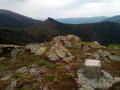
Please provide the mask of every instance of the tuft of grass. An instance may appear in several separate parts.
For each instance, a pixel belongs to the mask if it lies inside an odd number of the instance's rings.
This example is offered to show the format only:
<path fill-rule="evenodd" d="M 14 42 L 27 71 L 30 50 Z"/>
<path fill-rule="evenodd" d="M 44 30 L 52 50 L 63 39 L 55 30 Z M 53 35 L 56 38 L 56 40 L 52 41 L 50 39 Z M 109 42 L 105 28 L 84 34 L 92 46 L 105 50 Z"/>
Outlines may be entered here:
<path fill-rule="evenodd" d="M 19 75 L 19 80 L 21 80 L 21 81 L 26 79 L 26 77 L 21 75 L 20 77 Z"/>
<path fill-rule="evenodd" d="M 77 72 L 72 73 L 76 76 L 77 76 Z"/>
<path fill-rule="evenodd" d="M 33 57 L 32 56 L 31 61 L 33 61 L 37 58 Z"/>
<path fill-rule="evenodd" d="M 18 72 L 13 72 L 12 74 L 12 78 L 16 78 L 19 77 L 20 73 Z"/>
<path fill-rule="evenodd" d="M 68 87 L 68 83 L 62 83 L 62 87 Z"/>
<path fill-rule="evenodd" d="M 53 64 L 49 64 L 45 66 L 46 68 L 55 69 L 56 69 L 56 66 Z"/>
<path fill-rule="evenodd" d="M 38 80 L 37 79 L 33 77 L 33 78 L 30 79 L 34 82 L 38 82 Z"/>
<path fill-rule="evenodd" d="M 113 60 L 107 60 L 107 62 L 106 60 L 107 64 L 114 65 L 115 63 L 115 61 Z"/>
<path fill-rule="evenodd" d="M 120 45 L 109 45 L 108 47 L 112 48 L 116 47 L 120 48 Z"/>
<path fill-rule="evenodd" d="M 72 74 L 67 74 L 66 77 L 67 78 L 69 79 L 73 77 Z"/>
<path fill-rule="evenodd" d="M 62 79 L 63 78 L 59 76 L 58 75 L 57 80 L 61 81 Z"/>
<path fill-rule="evenodd" d="M 45 74 L 42 79 L 45 80 L 49 81 L 53 81 L 55 79 L 55 75 L 51 74 Z"/>
<path fill-rule="evenodd" d="M 55 69 L 63 64 L 57 63 L 57 64 L 53 65 L 55 64 L 50 64 L 46 65 L 46 68 Z"/>
<path fill-rule="evenodd" d="M 48 61 L 44 60 L 37 62 L 37 65 L 40 66 L 44 66 L 48 64 Z"/>
<path fill-rule="evenodd" d="M 12 69 L 13 69 L 17 66 L 8 66 L 4 67 L 4 66 L 0 68 L 0 71 L 4 71 Z"/>
<path fill-rule="evenodd" d="M 72 55 L 76 55 L 77 51 L 77 49 L 73 48 L 69 49 L 69 50 Z"/>

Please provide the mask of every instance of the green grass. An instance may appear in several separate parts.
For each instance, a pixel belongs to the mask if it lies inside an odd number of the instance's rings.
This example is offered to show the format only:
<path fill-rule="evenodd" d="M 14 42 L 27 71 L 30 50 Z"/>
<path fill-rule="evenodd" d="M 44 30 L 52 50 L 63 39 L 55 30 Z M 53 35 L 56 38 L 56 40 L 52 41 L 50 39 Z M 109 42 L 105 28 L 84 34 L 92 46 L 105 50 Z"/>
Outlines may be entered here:
<path fill-rule="evenodd" d="M 20 73 L 18 72 L 13 72 L 12 74 L 12 78 L 14 78 L 19 77 Z"/>
<path fill-rule="evenodd" d="M 33 57 L 32 56 L 31 61 L 33 61 L 37 58 Z"/>
<path fill-rule="evenodd" d="M 84 42 L 81 44 L 86 45 L 90 44 L 90 42 Z"/>
<path fill-rule="evenodd" d="M 62 83 L 62 87 L 68 87 L 68 83 Z"/>
<path fill-rule="evenodd" d="M 45 66 L 46 68 L 55 69 L 63 64 L 57 63 L 57 64 L 53 65 L 55 64 L 49 64 Z"/>
<path fill-rule="evenodd" d="M 73 77 L 72 74 L 68 74 L 69 75 L 65 75 L 67 76 L 65 77 L 69 79 Z"/>
<path fill-rule="evenodd" d="M 33 77 L 33 78 L 30 79 L 34 82 L 38 82 L 38 80 L 37 79 Z"/>
<path fill-rule="evenodd" d="M 37 64 L 39 66 L 44 66 L 49 63 L 47 62 L 49 61 L 44 60 L 40 61 L 38 61 Z"/>
<path fill-rule="evenodd" d="M 62 79 L 63 78 L 59 76 L 58 78 L 57 76 L 57 80 L 61 81 Z"/>
<path fill-rule="evenodd" d="M 4 71 L 12 69 L 13 69 L 17 66 L 4 66 L 6 67 L 2 66 L 0 69 L 0 71 Z"/>
<path fill-rule="evenodd" d="M 113 60 L 107 60 L 107 62 L 106 60 L 107 64 L 114 65 L 115 63 L 115 61 Z"/>
<path fill-rule="evenodd" d="M 77 72 L 72 73 L 76 76 L 77 76 Z"/>
<path fill-rule="evenodd" d="M 109 45 L 108 47 L 112 48 L 117 47 L 120 49 L 120 45 Z"/>
<path fill-rule="evenodd" d="M 55 75 L 51 74 L 45 74 L 42 78 L 42 80 L 53 81 L 55 79 Z"/>
<path fill-rule="evenodd" d="M 21 75 L 19 76 L 19 80 L 21 80 L 21 81 L 26 79 L 26 77 Z"/>

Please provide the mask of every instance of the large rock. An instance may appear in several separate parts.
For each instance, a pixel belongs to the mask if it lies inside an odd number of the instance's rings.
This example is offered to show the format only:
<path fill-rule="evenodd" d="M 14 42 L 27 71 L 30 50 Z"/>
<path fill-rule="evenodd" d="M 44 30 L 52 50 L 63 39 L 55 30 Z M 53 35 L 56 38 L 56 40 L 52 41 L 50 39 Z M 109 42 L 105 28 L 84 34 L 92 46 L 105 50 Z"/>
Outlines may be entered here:
<path fill-rule="evenodd" d="M 44 53 L 46 51 L 46 47 L 39 47 L 39 49 L 37 49 L 34 55 L 40 55 Z"/>
<path fill-rule="evenodd" d="M 52 45 L 58 42 L 62 43 L 63 45 L 69 47 L 80 46 L 80 45 L 82 41 L 80 38 L 74 35 L 69 35 L 65 36 L 62 36 L 54 37 L 51 42 Z"/>
<path fill-rule="evenodd" d="M 93 57 L 96 59 L 101 59 L 108 60 L 108 58 L 111 54 L 107 51 L 98 50 L 98 51 L 92 54 L 92 58 Z"/>
<path fill-rule="evenodd" d="M 31 52 L 31 53 L 35 53 L 39 48 L 39 45 L 37 44 L 35 44 L 31 43 L 33 44 L 28 44 L 25 48 Z"/>
<path fill-rule="evenodd" d="M 85 73 L 86 77 L 91 78 L 99 78 L 101 75 L 101 64 L 100 60 L 86 59 L 85 64 Z"/>
<path fill-rule="evenodd" d="M 110 55 L 109 58 L 111 60 L 120 61 L 120 56 L 112 55 Z"/>
<path fill-rule="evenodd" d="M 9 84 L 5 90 L 15 90 L 17 84 L 17 80 L 15 79 L 13 80 L 12 80 L 10 84 Z"/>
<path fill-rule="evenodd" d="M 91 57 L 95 58 L 96 59 L 111 60 L 120 61 L 120 56 L 113 55 L 112 56 L 110 52 L 106 51 L 98 50 L 98 51 L 92 54 Z"/>
<path fill-rule="evenodd" d="M 0 57 L 0 61 L 5 59 L 5 57 Z"/>
<path fill-rule="evenodd" d="M 8 75 L 0 79 L 3 81 L 6 81 L 10 79 L 11 77 L 11 75 Z"/>
<path fill-rule="evenodd" d="M 115 77 L 116 78 L 112 77 L 113 76 L 104 70 L 101 70 L 102 74 L 103 75 L 99 78 L 89 78 L 84 75 L 84 69 L 79 69 L 77 72 L 77 74 L 78 78 L 76 79 L 78 84 L 78 87 L 83 87 L 83 85 L 86 85 L 91 87 L 91 89 L 90 90 L 93 88 L 96 89 L 103 89 L 101 90 L 106 89 L 108 89 L 112 87 L 114 85 L 112 84 L 120 83 L 120 79 L 118 76 L 117 78 Z M 85 90 L 81 88 L 80 90 Z"/>
<path fill-rule="evenodd" d="M 46 50 L 46 47 L 42 47 L 38 44 L 28 44 L 25 48 L 31 52 L 32 53 L 34 53 L 34 55 L 39 55 L 43 54 Z"/>
<path fill-rule="evenodd" d="M 101 48 L 102 46 L 96 41 L 94 41 L 89 44 L 91 48 Z"/>
<path fill-rule="evenodd" d="M 48 59 L 52 61 L 56 61 L 60 59 L 64 59 L 63 58 L 68 60 L 73 59 L 69 57 L 72 57 L 68 50 L 61 44 L 60 43 L 56 43 L 56 45 L 55 43 L 47 53 L 47 55 Z"/>
<path fill-rule="evenodd" d="M 28 71 L 27 67 L 23 67 L 19 69 L 15 72 L 20 73 L 28 73 Z"/>
<path fill-rule="evenodd" d="M 95 89 L 89 86 L 85 85 L 84 85 L 79 89 L 77 90 L 95 90 Z"/>
<path fill-rule="evenodd" d="M 15 57 L 18 53 L 18 46 L 14 45 L 0 45 L 0 53 L 1 57 Z"/>
<path fill-rule="evenodd" d="M 78 70 L 77 73 L 78 78 L 76 80 L 78 84 L 79 90 L 89 90 L 100 89 L 104 90 L 102 89 L 108 89 L 112 87 L 114 83 L 115 84 L 120 83 L 120 78 L 118 77 L 112 77 L 112 75 L 104 70 L 101 70 L 101 64 L 99 60 L 91 60 L 87 59 L 85 62 L 85 67 L 83 68 Z M 94 78 L 91 78 L 92 77 Z"/>

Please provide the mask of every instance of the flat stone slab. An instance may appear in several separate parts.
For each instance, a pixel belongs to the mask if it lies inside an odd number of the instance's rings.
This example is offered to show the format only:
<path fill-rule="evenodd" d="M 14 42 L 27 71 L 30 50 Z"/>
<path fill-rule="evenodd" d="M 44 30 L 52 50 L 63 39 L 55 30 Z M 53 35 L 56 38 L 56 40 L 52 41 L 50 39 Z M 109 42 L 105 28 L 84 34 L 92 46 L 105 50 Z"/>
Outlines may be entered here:
<path fill-rule="evenodd" d="M 101 63 L 100 60 L 88 59 L 86 59 L 85 64 L 85 66 L 92 66 L 101 67 Z"/>
<path fill-rule="evenodd" d="M 85 71 L 83 72 L 85 72 L 85 76 L 89 78 L 99 78 L 101 75 L 101 64 L 100 60 L 88 59 L 86 59 L 84 67 L 85 67 Z"/>

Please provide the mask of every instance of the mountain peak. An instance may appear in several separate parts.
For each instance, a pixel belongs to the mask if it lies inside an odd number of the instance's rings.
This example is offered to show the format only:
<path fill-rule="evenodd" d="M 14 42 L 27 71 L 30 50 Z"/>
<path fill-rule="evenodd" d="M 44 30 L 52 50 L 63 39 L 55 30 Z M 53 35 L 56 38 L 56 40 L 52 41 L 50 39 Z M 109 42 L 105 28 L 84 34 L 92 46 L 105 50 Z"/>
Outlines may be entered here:
<path fill-rule="evenodd" d="M 49 17 L 48 18 L 46 21 L 51 22 L 56 22 L 53 18 Z"/>

